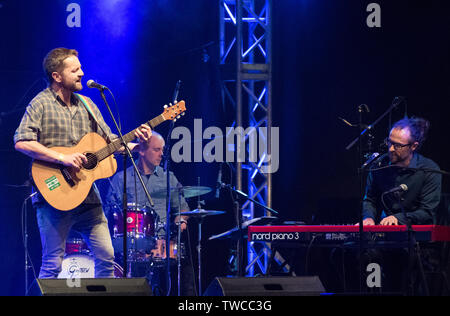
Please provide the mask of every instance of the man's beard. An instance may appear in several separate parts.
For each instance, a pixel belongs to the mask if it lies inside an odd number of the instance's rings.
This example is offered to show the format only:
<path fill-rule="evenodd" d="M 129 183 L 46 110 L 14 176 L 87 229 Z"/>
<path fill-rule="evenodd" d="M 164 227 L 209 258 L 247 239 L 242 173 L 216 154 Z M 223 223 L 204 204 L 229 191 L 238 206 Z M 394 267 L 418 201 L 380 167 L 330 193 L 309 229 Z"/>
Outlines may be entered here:
<path fill-rule="evenodd" d="M 406 161 L 407 157 L 403 158 L 398 155 L 395 153 L 389 153 L 389 158 L 391 163 L 394 164 L 398 164 L 403 162 Z"/>
<path fill-rule="evenodd" d="M 64 88 L 70 91 L 75 92 L 82 90 L 82 86 L 81 81 L 78 81 L 74 82 L 69 83 L 64 83 L 63 86 Z"/>

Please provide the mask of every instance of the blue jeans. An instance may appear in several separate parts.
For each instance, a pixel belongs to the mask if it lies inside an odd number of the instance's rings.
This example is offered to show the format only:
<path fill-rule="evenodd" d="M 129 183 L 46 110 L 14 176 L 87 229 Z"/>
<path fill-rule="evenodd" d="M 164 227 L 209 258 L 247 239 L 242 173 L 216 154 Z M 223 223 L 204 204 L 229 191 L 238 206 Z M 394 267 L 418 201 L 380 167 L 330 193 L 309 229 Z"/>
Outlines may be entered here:
<path fill-rule="evenodd" d="M 89 204 L 83 204 L 70 211 L 61 211 L 56 209 L 45 203 L 36 205 L 37 215 L 37 220 L 40 232 L 42 247 L 42 263 L 39 275 L 39 278 L 56 278 L 60 272 L 65 251 L 66 240 L 71 229 L 81 234 L 87 243 L 95 258 L 95 278 L 110 278 L 114 277 L 114 250 L 112 244 L 107 220 L 105 216 L 101 205 Z"/>

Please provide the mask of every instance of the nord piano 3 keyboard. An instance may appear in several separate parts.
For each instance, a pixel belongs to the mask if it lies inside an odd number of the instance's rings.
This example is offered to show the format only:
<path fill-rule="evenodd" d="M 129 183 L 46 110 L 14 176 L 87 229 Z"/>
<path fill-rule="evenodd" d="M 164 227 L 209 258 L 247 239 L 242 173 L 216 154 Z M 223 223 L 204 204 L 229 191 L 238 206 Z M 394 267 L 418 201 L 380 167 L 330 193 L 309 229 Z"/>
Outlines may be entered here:
<path fill-rule="evenodd" d="M 283 226 L 248 226 L 248 241 L 278 242 L 328 242 L 332 243 L 351 242 L 359 241 L 359 227 L 350 225 L 314 225 L 292 226 L 287 225 Z M 371 241 L 392 241 L 399 242 L 408 240 L 407 225 L 389 226 L 373 225 L 375 226 L 363 226 L 364 240 Z M 450 241 L 450 226 L 426 225 L 412 225 L 416 241 L 426 242 L 429 241 Z"/>

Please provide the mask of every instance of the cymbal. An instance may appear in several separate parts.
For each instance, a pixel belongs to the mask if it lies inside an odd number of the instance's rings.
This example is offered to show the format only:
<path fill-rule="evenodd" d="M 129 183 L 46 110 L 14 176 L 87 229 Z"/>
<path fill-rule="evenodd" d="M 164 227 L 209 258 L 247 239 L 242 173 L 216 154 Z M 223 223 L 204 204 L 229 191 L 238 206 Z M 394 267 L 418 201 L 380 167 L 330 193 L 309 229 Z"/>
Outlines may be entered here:
<path fill-rule="evenodd" d="M 179 215 L 184 216 L 188 216 L 201 217 L 213 215 L 220 215 L 226 213 L 223 211 L 208 210 L 200 209 L 196 209 L 192 211 L 183 212 Z"/>
<path fill-rule="evenodd" d="M 209 187 L 199 186 L 184 186 L 183 189 L 183 193 L 185 198 L 189 198 L 198 196 L 206 194 L 212 191 L 213 190 Z"/>
<path fill-rule="evenodd" d="M 171 192 L 173 193 L 177 193 L 178 191 L 182 192 L 184 197 L 186 198 L 190 198 L 195 197 L 206 194 L 212 191 L 212 189 L 208 187 L 196 186 L 185 186 L 181 188 L 171 188 Z M 167 194 L 167 190 L 165 188 L 164 190 L 154 191 L 156 192 L 151 192 L 150 194 L 152 198 L 165 198 Z"/>

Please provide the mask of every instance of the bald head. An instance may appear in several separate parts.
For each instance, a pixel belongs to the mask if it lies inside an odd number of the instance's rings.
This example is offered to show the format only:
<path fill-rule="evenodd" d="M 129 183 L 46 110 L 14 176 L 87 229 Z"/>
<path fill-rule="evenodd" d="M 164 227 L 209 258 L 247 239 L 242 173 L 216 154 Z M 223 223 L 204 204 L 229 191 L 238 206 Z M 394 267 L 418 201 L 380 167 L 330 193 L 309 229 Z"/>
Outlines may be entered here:
<path fill-rule="evenodd" d="M 161 134 L 160 134 L 157 132 L 152 130 L 152 137 L 151 135 L 150 140 L 154 139 L 152 140 L 158 139 L 164 141 L 164 139 Z"/>
<path fill-rule="evenodd" d="M 147 145 L 141 147 L 139 151 L 140 157 L 140 163 L 148 169 L 153 170 L 157 166 L 159 166 L 162 160 L 165 142 L 163 138 L 158 132 L 152 131 L 152 135 L 148 141 Z"/>

